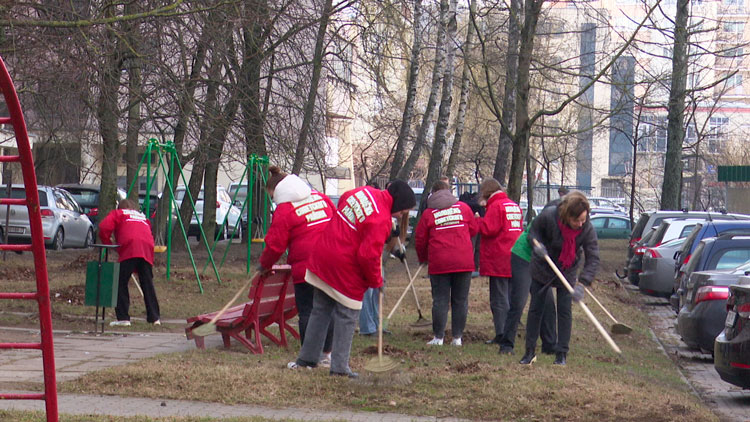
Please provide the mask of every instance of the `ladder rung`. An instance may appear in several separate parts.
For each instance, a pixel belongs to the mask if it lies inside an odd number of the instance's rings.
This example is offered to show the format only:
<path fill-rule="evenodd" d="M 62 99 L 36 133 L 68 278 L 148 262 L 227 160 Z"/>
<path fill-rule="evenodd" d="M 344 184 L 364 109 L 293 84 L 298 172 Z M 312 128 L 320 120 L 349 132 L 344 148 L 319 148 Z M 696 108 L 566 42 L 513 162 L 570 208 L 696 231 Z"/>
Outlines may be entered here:
<path fill-rule="evenodd" d="M 0 394 L 0 400 L 46 400 L 45 394 L 41 393 L 39 394 Z"/>
<path fill-rule="evenodd" d="M 28 244 L 0 244 L 0 251 L 30 251 L 33 249 L 32 245 Z"/>
<path fill-rule="evenodd" d="M 20 155 L 6 155 L 4 156 L 0 156 L 0 162 L 19 162 L 22 160 L 21 159 Z"/>
<path fill-rule="evenodd" d="M 11 117 L 0 117 L 0 124 L 8 124 L 12 123 L 12 121 Z"/>
<path fill-rule="evenodd" d="M 26 205 L 26 199 L 24 198 L 0 198 L 0 205 Z"/>
<path fill-rule="evenodd" d="M 41 349 L 42 346 L 41 343 L 0 343 L 0 349 Z"/>
<path fill-rule="evenodd" d="M 36 300 L 38 295 L 36 292 L 32 292 L 34 293 L 0 293 L 0 299 L 19 299 Z"/>

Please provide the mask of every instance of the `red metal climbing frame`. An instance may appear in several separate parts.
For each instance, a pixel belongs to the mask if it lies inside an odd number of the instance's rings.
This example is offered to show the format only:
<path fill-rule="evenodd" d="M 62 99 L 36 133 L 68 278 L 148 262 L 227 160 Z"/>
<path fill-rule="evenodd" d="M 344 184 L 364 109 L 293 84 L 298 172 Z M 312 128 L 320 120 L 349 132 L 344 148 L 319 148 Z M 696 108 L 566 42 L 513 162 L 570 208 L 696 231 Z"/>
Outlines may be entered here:
<path fill-rule="evenodd" d="M 11 124 L 15 133 L 18 155 L 0 156 L 0 162 L 17 162 L 21 164 L 23 179 L 26 195 L 26 199 L 14 199 L 8 198 L 0 199 L 0 205 L 27 205 L 29 215 L 32 241 L 30 245 L 18 245 L 0 244 L 0 250 L 17 251 L 31 251 L 34 257 L 36 281 L 36 292 L 17 293 L 0 292 L 0 299 L 36 300 L 38 304 L 41 335 L 41 343 L 0 343 L 0 349 L 41 349 L 44 374 L 44 393 L 34 394 L 0 394 L 0 399 L 21 400 L 45 400 L 47 422 L 58 422 L 57 390 L 56 384 L 49 285 L 36 176 L 26 127 L 21 108 L 13 83 L 2 59 L 0 57 L 0 88 L 10 115 L 0 117 L 0 124 Z"/>

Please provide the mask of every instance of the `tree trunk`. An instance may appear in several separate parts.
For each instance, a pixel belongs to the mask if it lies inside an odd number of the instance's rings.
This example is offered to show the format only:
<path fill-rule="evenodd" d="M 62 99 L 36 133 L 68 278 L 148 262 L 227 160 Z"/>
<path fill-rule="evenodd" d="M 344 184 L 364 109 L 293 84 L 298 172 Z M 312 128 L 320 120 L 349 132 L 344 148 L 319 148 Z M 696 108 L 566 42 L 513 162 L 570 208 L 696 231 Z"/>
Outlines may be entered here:
<path fill-rule="evenodd" d="M 521 30 L 518 66 L 516 113 L 516 132 L 514 136 L 512 156 L 507 192 L 509 198 L 516 202 L 520 201 L 523 182 L 523 173 L 528 152 L 531 127 L 528 112 L 528 103 L 530 87 L 529 77 L 535 32 L 539 16 L 544 0 L 525 0 L 524 24 Z"/>
<path fill-rule="evenodd" d="M 665 210 L 680 210 L 681 200 L 682 148 L 684 137 L 684 116 L 687 74 L 687 50 L 688 36 L 687 25 L 689 14 L 690 0 L 678 0 L 676 7 L 671 85 L 668 107 L 667 140 L 667 146 L 660 209 Z"/>
<path fill-rule="evenodd" d="M 140 116 L 142 92 L 142 82 L 140 68 L 140 64 L 137 58 L 131 59 L 132 66 L 128 68 L 129 85 L 128 118 L 128 122 L 126 134 L 126 162 L 127 172 L 125 189 L 129 189 L 133 185 L 133 181 L 138 179 L 138 136 L 140 132 L 142 121 Z M 138 202 L 139 186 L 137 180 L 128 198 Z M 152 157 L 146 157 L 149 161 Z"/>
<path fill-rule="evenodd" d="M 508 41 L 506 57 L 506 71 L 502 111 L 502 121 L 507 131 L 501 128 L 499 136 L 497 153 L 493 173 L 493 177 L 502 183 L 506 180 L 508 169 L 508 159 L 512 142 L 511 135 L 514 113 L 516 93 L 516 87 L 518 71 L 518 47 L 520 35 L 520 30 L 519 23 L 522 11 L 521 6 L 521 0 L 510 0 L 509 20 L 508 29 Z"/>
<path fill-rule="evenodd" d="M 404 165 L 399 171 L 397 177 L 399 179 L 408 180 L 411 173 L 424 147 L 427 134 L 437 100 L 437 96 L 440 89 L 440 83 L 443 70 L 445 55 L 445 22 L 449 7 L 448 0 L 440 0 L 440 8 L 439 23 L 436 40 L 436 48 L 430 92 L 426 106 L 413 148 Z"/>
<path fill-rule="evenodd" d="M 326 33 L 330 15 L 332 11 L 332 0 L 326 0 L 322 13 L 318 30 L 316 37 L 316 43 L 312 66 L 312 75 L 310 89 L 305 106 L 303 120 L 299 136 L 294 162 L 292 168 L 292 173 L 299 174 L 303 167 L 305 155 L 307 150 L 308 135 L 315 108 L 319 81 L 322 68 Z"/>
<path fill-rule="evenodd" d="M 404 158 L 406 145 L 408 140 L 412 121 L 414 116 L 414 105 L 416 97 L 419 68 L 419 59 L 422 42 L 421 13 L 422 13 L 421 0 L 414 0 L 414 11 L 413 24 L 414 28 L 409 71 L 407 78 L 407 95 L 393 159 L 389 178 L 392 180 L 396 178 L 402 166 L 402 162 Z"/>
<path fill-rule="evenodd" d="M 461 148 L 463 131 L 464 131 L 465 118 L 470 88 L 470 71 L 471 73 L 470 63 L 474 31 L 470 23 L 467 28 L 467 32 L 463 50 L 463 66 L 459 104 L 456 117 L 454 138 L 445 174 L 451 181 L 453 179 Z M 476 2 L 472 1 L 470 4 L 471 14 L 475 13 L 474 11 Z"/>
<path fill-rule="evenodd" d="M 260 156 L 268 155 L 265 143 L 264 129 L 265 123 L 265 118 L 262 108 L 260 84 L 261 80 L 262 64 L 265 57 L 264 50 L 265 40 L 261 17 L 267 17 L 267 1 L 262 1 L 253 2 L 254 10 L 247 10 L 247 23 L 242 27 L 244 55 L 243 59 L 244 67 L 240 89 L 242 94 L 241 101 L 244 134 L 247 158 L 254 153 Z M 270 68 L 268 77 L 270 82 L 273 69 Z M 271 87 L 269 81 L 269 87 L 268 92 Z"/>
<path fill-rule="evenodd" d="M 120 158 L 118 131 L 118 121 L 119 111 L 117 98 L 122 64 L 115 33 L 113 28 L 108 28 L 107 37 L 111 43 L 111 51 L 105 55 L 103 65 L 100 70 L 96 114 L 99 127 L 99 132 L 102 139 L 102 166 L 99 211 L 101 215 L 106 216 L 115 207 L 116 195 L 116 186 L 117 168 Z"/>

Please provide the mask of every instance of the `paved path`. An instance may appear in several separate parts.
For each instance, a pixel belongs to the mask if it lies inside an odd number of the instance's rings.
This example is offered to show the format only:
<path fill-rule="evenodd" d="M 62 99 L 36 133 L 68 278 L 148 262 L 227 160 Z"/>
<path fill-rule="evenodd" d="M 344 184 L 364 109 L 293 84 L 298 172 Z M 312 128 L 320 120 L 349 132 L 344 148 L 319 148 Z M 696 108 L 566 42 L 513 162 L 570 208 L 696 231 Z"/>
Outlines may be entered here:
<path fill-rule="evenodd" d="M 676 315 L 672 310 L 666 299 L 652 298 L 646 298 L 645 302 L 651 321 L 651 326 L 668 355 L 674 359 L 684 375 L 689 381 L 695 391 L 722 420 L 735 422 L 742 421 L 750 421 L 750 391 L 741 389 L 721 380 L 714 368 L 712 356 L 689 349 L 681 340 L 674 327 L 676 320 Z"/>
<path fill-rule="evenodd" d="M 297 408 L 287 408 L 279 409 L 260 406 L 238 405 L 234 406 L 205 402 L 137 398 L 104 395 L 58 394 L 59 413 L 78 415 L 98 414 L 102 415 L 159 417 L 180 416 L 213 417 L 217 418 L 258 416 L 270 419 L 289 419 L 305 421 L 346 421 L 369 422 L 391 421 L 400 422 L 416 421 L 420 422 L 437 421 L 436 417 L 418 417 L 405 415 L 368 412 L 334 412 Z M 177 352 L 194 349 L 194 342 L 186 340 L 183 334 L 163 333 L 138 333 L 93 335 L 55 331 L 55 354 L 57 378 L 60 382 L 74 379 L 88 372 L 133 362 L 158 354 Z M 12 385 L 19 382 L 43 383 L 41 352 L 34 350 L 0 350 L 0 385 Z M 0 341 L 28 342 L 39 341 L 38 330 L 7 328 L 0 327 Z M 0 400 L 0 410 L 44 410 L 44 403 L 40 401 L 18 401 Z M 221 336 L 215 335 L 206 338 L 206 347 L 221 347 Z M 458 421 L 458 419 L 442 418 L 439 421 Z M 23 393 L 23 391 L 1 391 L 5 393 Z"/>

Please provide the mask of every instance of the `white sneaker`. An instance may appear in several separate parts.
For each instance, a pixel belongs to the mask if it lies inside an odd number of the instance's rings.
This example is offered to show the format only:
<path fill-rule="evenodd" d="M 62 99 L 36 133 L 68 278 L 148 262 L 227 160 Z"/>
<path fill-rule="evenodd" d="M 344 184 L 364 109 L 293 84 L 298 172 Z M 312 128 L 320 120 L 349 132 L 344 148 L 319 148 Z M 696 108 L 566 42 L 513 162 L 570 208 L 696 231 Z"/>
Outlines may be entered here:
<path fill-rule="evenodd" d="M 287 368 L 291 370 L 296 370 L 302 368 L 312 369 L 312 367 L 308 366 L 301 366 L 296 363 L 296 361 L 292 361 L 287 364 Z"/>
<path fill-rule="evenodd" d="M 160 320 L 157 320 L 153 322 L 153 325 L 158 326 L 162 325 L 161 324 Z"/>
<path fill-rule="evenodd" d="M 111 321 L 109 325 L 110 326 L 122 326 L 127 327 L 131 326 L 131 322 L 128 320 L 121 320 L 123 321 L 118 320 L 116 321 Z"/>
<path fill-rule="evenodd" d="M 459 336 L 459 338 L 454 338 L 451 343 L 451 345 L 459 347 L 462 346 L 462 340 Z"/>
<path fill-rule="evenodd" d="M 435 345 L 442 346 L 443 344 L 443 339 L 434 337 L 432 340 L 427 343 L 427 345 Z"/>
<path fill-rule="evenodd" d="M 322 355 L 324 356 L 319 360 L 318 365 L 325 368 L 330 368 L 331 362 L 331 353 L 327 353 Z"/>

